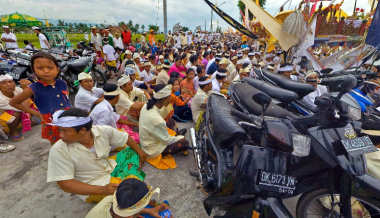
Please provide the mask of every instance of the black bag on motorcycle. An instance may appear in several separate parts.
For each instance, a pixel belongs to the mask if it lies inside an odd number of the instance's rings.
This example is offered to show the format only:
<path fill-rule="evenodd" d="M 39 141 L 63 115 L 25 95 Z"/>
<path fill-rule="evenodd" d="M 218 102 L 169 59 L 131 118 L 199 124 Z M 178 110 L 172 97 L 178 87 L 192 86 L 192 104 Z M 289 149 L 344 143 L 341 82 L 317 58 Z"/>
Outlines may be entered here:
<path fill-rule="evenodd" d="M 267 196 L 278 196 L 278 193 L 272 193 L 262 189 L 258 184 L 258 177 L 261 170 L 272 173 L 282 175 L 286 174 L 287 166 L 287 158 L 290 154 L 278 151 L 268 148 L 260 147 L 249 145 L 243 145 L 239 158 L 236 165 L 236 171 L 235 194 L 254 194 L 261 193 L 265 192 Z"/>

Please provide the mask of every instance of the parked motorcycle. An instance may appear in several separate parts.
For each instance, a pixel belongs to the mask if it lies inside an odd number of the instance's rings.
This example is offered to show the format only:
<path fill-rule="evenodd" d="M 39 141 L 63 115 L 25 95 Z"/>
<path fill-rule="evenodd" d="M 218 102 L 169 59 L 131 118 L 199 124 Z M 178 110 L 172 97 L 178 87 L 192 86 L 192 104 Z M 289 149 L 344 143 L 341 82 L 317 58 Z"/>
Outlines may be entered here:
<path fill-rule="evenodd" d="M 293 217 L 281 200 L 302 194 L 297 205 L 297 217 L 352 217 L 351 203 L 356 202 L 360 205 L 373 217 L 380 215 L 380 182 L 366 173 L 365 153 L 377 150 L 368 137 L 359 135 L 360 123 L 352 120 L 349 115 L 350 111 L 347 104 L 341 101 L 341 97 L 352 89 L 357 84 L 355 78 L 348 76 L 339 84 L 341 92 L 328 94 L 316 99 L 317 111 L 313 116 L 305 117 L 300 117 L 277 108 L 269 96 L 259 91 L 255 93 L 237 93 L 240 105 L 249 110 L 248 113 L 239 111 L 222 96 L 213 94 L 209 97 L 206 112 L 198 129 L 190 131 L 195 160 L 199 170 L 199 174 L 203 188 L 209 195 L 204 201 L 205 210 L 210 214 L 213 208 L 220 207 L 226 211 L 225 215 L 219 217 L 249 218 L 254 217 Z M 241 82 L 242 89 L 250 86 Z"/>
<path fill-rule="evenodd" d="M 103 86 L 106 82 L 106 71 L 96 64 L 96 55 L 94 54 L 88 57 L 82 57 L 75 59 L 67 61 L 63 61 L 59 63 L 61 71 L 61 76 L 63 80 L 65 80 L 68 85 L 69 93 L 74 96 L 78 90 L 78 81 L 77 83 L 79 73 L 84 72 L 91 72 L 95 85 L 99 87 Z"/>

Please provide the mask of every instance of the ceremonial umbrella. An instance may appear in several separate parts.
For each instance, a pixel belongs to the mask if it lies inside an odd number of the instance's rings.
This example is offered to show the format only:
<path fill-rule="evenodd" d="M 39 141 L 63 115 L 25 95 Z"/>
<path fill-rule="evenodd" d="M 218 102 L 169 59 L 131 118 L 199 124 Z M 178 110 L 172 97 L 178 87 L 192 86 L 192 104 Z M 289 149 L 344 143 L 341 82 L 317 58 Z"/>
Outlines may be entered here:
<path fill-rule="evenodd" d="M 17 12 L 12 14 L 4 15 L 0 16 L 0 25 L 7 25 L 11 27 L 28 26 L 28 27 L 35 26 L 41 26 L 42 24 L 42 22 L 33 17 L 29 16 L 30 15 L 21 14 Z"/>

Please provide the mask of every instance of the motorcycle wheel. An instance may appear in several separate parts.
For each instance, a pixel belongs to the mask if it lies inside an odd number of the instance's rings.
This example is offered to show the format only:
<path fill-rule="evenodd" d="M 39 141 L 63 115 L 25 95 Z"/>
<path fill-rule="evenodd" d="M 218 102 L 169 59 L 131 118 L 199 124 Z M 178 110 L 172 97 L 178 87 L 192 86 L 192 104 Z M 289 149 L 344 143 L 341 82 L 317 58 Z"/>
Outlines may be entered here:
<path fill-rule="evenodd" d="M 213 179 L 216 175 L 215 170 L 216 172 L 216 164 L 218 163 L 213 162 L 211 156 L 210 158 L 209 151 L 210 149 L 208 143 L 208 138 L 206 128 L 206 116 L 207 115 L 203 114 L 203 119 L 200 124 L 198 129 L 196 132 L 197 144 L 199 148 L 198 148 L 200 152 L 200 163 L 201 167 L 200 172 L 202 181 L 201 182 L 204 191 L 208 193 L 213 193 L 215 190 L 215 185 Z"/>
<path fill-rule="evenodd" d="M 334 204 L 330 194 L 327 189 L 317 189 L 317 190 L 304 194 L 299 200 L 297 204 L 296 215 L 297 218 L 338 218 L 342 217 L 339 212 L 340 211 L 339 200 L 339 194 L 333 194 L 334 198 Z M 360 217 L 367 218 L 376 217 L 380 217 L 380 209 L 366 203 L 365 199 L 360 199 L 354 196 L 351 199 L 352 213 L 352 217 Z"/>
<path fill-rule="evenodd" d="M 107 80 L 105 74 L 97 70 L 93 70 L 92 75 L 94 77 L 94 81 L 95 81 L 97 87 L 103 87 L 103 86 L 106 82 Z"/>

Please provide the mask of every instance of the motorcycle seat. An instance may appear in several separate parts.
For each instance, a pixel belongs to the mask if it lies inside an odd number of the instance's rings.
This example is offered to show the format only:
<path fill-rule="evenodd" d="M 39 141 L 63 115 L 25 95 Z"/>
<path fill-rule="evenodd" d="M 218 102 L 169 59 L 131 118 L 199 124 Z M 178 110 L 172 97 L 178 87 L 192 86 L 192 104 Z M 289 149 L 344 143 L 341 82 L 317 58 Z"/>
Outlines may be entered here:
<path fill-rule="evenodd" d="M 268 83 L 263 81 L 250 78 L 244 78 L 243 81 L 248 83 L 250 85 L 267 94 L 271 97 L 277 99 L 282 102 L 289 103 L 298 99 L 298 94 L 292 91 L 287 90 L 279 87 L 274 86 Z"/>
<path fill-rule="evenodd" d="M 61 70 L 63 68 L 67 65 L 67 62 L 65 61 L 60 61 L 62 62 L 58 62 L 60 63 L 58 64 Z"/>
<path fill-rule="evenodd" d="M 92 58 L 83 58 L 73 61 L 69 62 L 68 65 L 69 69 L 70 69 L 74 72 L 78 73 L 78 74 L 84 71 L 84 70 L 87 66 L 89 63 L 91 59 Z"/>
<path fill-rule="evenodd" d="M 281 75 L 276 75 L 278 74 L 271 73 L 264 71 L 263 72 L 264 76 L 271 80 L 275 83 L 282 88 L 295 92 L 299 95 L 300 98 L 302 98 L 315 90 L 315 88 L 311 85 L 306 83 L 302 83 L 294 81 L 291 80 Z"/>
<path fill-rule="evenodd" d="M 262 111 L 262 106 L 255 102 L 252 98 L 256 94 L 262 92 L 247 83 L 237 83 L 231 85 L 231 89 L 233 97 L 234 102 L 238 107 L 242 107 L 244 108 L 250 113 L 257 115 L 261 115 Z M 273 117 L 282 118 L 288 118 L 286 117 L 295 118 L 299 117 L 289 111 L 277 105 L 272 102 L 269 106 L 264 115 Z"/>
<path fill-rule="evenodd" d="M 211 124 L 211 129 L 213 133 L 213 138 L 214 142 L 222 148 L 230 146 L 233 146 L 233 141 L 246 137 L 246 133 L 244 129 L 238 124 L 237 119 L 231 113 L 233 107 L 224 97 L 216 94 L 211 94 L 208 99 L 208 108 L 210 116 Z"/>

